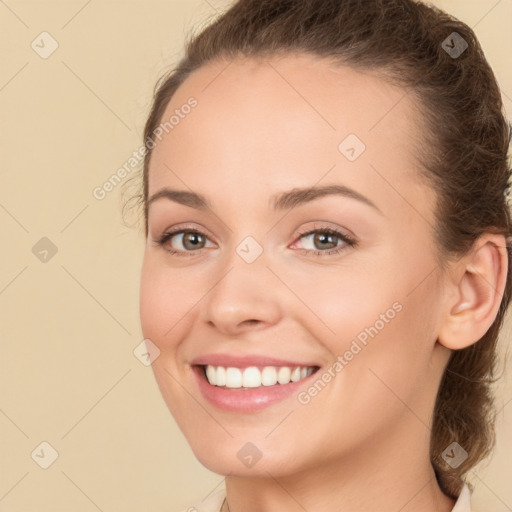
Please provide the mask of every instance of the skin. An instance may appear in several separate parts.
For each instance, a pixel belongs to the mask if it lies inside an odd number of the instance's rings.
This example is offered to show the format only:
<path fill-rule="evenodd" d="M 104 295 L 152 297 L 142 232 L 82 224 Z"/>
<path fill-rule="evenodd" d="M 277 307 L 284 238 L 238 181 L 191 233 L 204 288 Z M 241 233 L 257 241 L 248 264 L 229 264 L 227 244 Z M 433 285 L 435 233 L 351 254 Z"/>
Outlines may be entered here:
<path fill-rule="evenodd" d="M 430 461 L 429 440 L 435 398 L 450 352 L 476 342 L 491 325 L 497 313 L 505 281 L 507 263 L 503 237 L 487 234 L 477 241 L 473 252 L 453 263 L 444 274 L 438 266 L 432 228 L 435 193 L 420 181 L 413 143 L 422 137 L 413 95 L 383 81 L 378 74 L 331 66 L 328 62 L 308 55 L 287 55 L 266 60 L 242 59 L 210 63 L 192 74 L 171 99 L 163 120 L 193 96 L 199 103 L 153 150 L 149 173 L 149 197 L 164 187 L 197 192 L 207 197 L 212 206 L 204 211 L 161 198 L 149 206 L 148 234 L 141 274 L 140 312 L 143 335 L 159 347 L 160 355 L 151 365 L 163 397 L 200 463 L 225 477 L 230 512 L 314 511 L 450 512 L 455 502 L 439 490 Z M 307 405 L 300 404 L 295 396 L 251 414 L 219 411 L 200 394 L 189 362 L 205 353 L 259 354 L 317 363 L 320 376 L 366 327 L 373 325 L 397 300 L 403 307 Z M 294 188 L 329 184 L 346 185 L 370 199 L 380 211 L 352 198 L 333 194 L 285 211 L 273 211 L 268 201 L 272 195 Z M 343 248 L 339 254 L 323 255 L 305 254 L 303 249 L 326 251 L 312 236 L 300 238 L 299 232 L 328 226 L 353 236 L 358 243 L 351 247 L 336 237 L 333 244 Z M 178 257 L 165 249 L 195 252 L 178 236 L 160 247 L 155 241 L 165 232 L 185 224 L 206 234 L 201 251 Z M 351 132 L 365 143 L 367 149 L 352 163 L 338 149 L 338 144 Z M 248 265 L 235 250 L 247 235 L 257 240 L 264 252 Z M 250 469 L 238 459 L 237 452 L 251 441 L 263 455 Z"/>

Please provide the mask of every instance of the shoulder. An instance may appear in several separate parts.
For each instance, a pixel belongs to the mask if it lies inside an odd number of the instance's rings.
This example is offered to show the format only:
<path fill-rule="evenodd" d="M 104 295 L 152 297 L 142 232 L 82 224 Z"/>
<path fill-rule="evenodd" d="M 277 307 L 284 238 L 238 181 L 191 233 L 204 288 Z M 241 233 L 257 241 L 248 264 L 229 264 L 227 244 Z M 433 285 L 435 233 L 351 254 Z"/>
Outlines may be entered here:
<path fill-rule="evenodd" d="M 185 509 L 181 510 L 177 512 L 219 512 L 221 506 L 223 502 L 226 495 L 224 489 L 220 489 L 212 493 L 205 498 L 196 502 L 192 505 Z"/>

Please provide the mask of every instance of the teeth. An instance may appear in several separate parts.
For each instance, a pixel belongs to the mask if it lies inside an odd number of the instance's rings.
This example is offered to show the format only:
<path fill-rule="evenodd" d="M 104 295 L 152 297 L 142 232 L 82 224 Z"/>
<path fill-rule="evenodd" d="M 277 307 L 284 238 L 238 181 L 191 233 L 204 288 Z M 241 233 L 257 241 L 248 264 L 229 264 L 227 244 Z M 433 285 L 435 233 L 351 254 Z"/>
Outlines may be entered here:
<path fill-rule="evenodd" d="M 291 369 L 288 367 L 280 367 L 278 371 L 277 378 L 279 383 L 282 384 L 286 384 L 290 382 L 291 374 Z"/>
<path fill-rule="evenodd" d="M 274 385 L 277 383 L 277 372 L 275 367 L 264 367 L 262 372 L 261 375 L 261 384 L 265 386 L 269 386 Z"/>
<path fill-rule="evenodd" d="M 217 376 L 216 378 L 217 373 L 215 369 L 215 367 L 208 365 L 206 368 L 206 375 L 208 380 L 210 384 L 215 385 L 217 385 Z"/>
<path fill-rule="evenodd" d="M 233 367 L 227 367 L 206 365 L 206 376 L 209 383 L 216 386 L 224 386 L 228 388 L 255 388 L 263 386 L 272 386 L 278 384 L 283 385 L 292 382 L 296 382 L 307 377 L 313 373 L 314 367 L 281 367 L 265 366 L 261 372 L 258 367 L 248 367 L 244 369 Z"/>
<path fill-rule="evenodd" d="M 228 367 L 226 370 L 226 387 L 231 388 L 238 388 L 242 387 L 242 374 L 239 368 Z"/>
<path fill-rule="evenodd" d="M 243 371 L 242 376 L 242 387 L 257 387 L 261 386 L 261 374 L 258 368 L 254 367 L 248 367 Z"/>
<path fill-rule="evenodd" d="M 215 373 L 215 384 L 219 386 L 225 386 L 226 384 L 226 372 L 225 368 L 221 367 L 218 367 Z"/>
<path fill-rule="evenodd" d="M 295 382 L 301 379 L 301 372 L 300 367 L 295 367 L 297 368 L 294 368 L 290 375 L 290 380 L 293 382 Z M 307 372 L 307 369 L 306 370 Z"/>

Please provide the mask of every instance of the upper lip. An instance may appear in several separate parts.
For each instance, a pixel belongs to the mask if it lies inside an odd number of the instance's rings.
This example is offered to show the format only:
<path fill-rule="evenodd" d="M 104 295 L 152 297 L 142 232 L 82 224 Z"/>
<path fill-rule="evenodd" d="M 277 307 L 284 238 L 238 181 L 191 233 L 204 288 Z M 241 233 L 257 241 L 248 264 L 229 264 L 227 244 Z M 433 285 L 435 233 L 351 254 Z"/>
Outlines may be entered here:
<path fill-rule="evenodd" d="M 293 361 L 266 356 L 258 355 L 249 355 L 237 356 L 230 354 L 214 353 L 216 354 L 207 354 L 193 359 L 191 363 L 193 365 L 206 365 L 228 367 L 232 367 L 245 368 L 251 366 L 276 366 L 280 367 L 284 366 L 293 367 L 313 367 L 318 366 L 313 363 Z"/>

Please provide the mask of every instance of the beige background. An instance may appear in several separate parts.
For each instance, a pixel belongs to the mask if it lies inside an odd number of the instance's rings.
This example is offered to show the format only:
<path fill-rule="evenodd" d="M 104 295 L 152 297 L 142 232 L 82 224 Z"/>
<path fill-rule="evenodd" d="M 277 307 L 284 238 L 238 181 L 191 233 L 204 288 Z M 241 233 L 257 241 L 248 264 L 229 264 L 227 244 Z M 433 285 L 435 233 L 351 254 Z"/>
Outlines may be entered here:
<path fill-rule="evenodd" d="M 102 200 L 94 199 L 92 189 L 103 184 L 141 145 L 141 133 L 155 80 L 180 56 L 185 33 L 226 5 L 226 1 L 186 0 L 148 1 L 134 0 L 28 1 L 0 0 L 2 63 L 0 70 L 1 145 L 0 232 L 3 247 L 0 269 L 0 333 L 1 339 L 0 390 L 0 511 L 137 511 L 172 512 L 199 500 L 223 483 L 223 477 L 210 472 L 198 463 L 162 400 L 151 371 L 132 352 L 142 339 L 138 314 L 138 283 L 144 236 L 121 222 L 119 185 Z M 434 2 L 473 26 L 500 81 L 509 117 L 512 113 L 512 0 L 446 0 Z M 512 386 L 510 370 L 498 390 L 499 421 L 498 446 L 490 465 L 473 478 L 477 483 L 475 501 L 487 512 L 500 512 L 512 509 L 510 474 L 512 470 Z M 43 31 L 50 33 L 60 46 L 45 60 L 31 47 Z M 43 236 L 51 240 L 58 252 L 43 263 L 31 250 Z M 49 458 L 48 448 L 37 448 L 45 440 L 59 453 L 55 462 L 45 470 L 35 463 Z M 511 329 L 508 318 L 501 345 L 509 345 Z M 49 49 L 51 41 L 45 38 L 44 48 Z"/>

